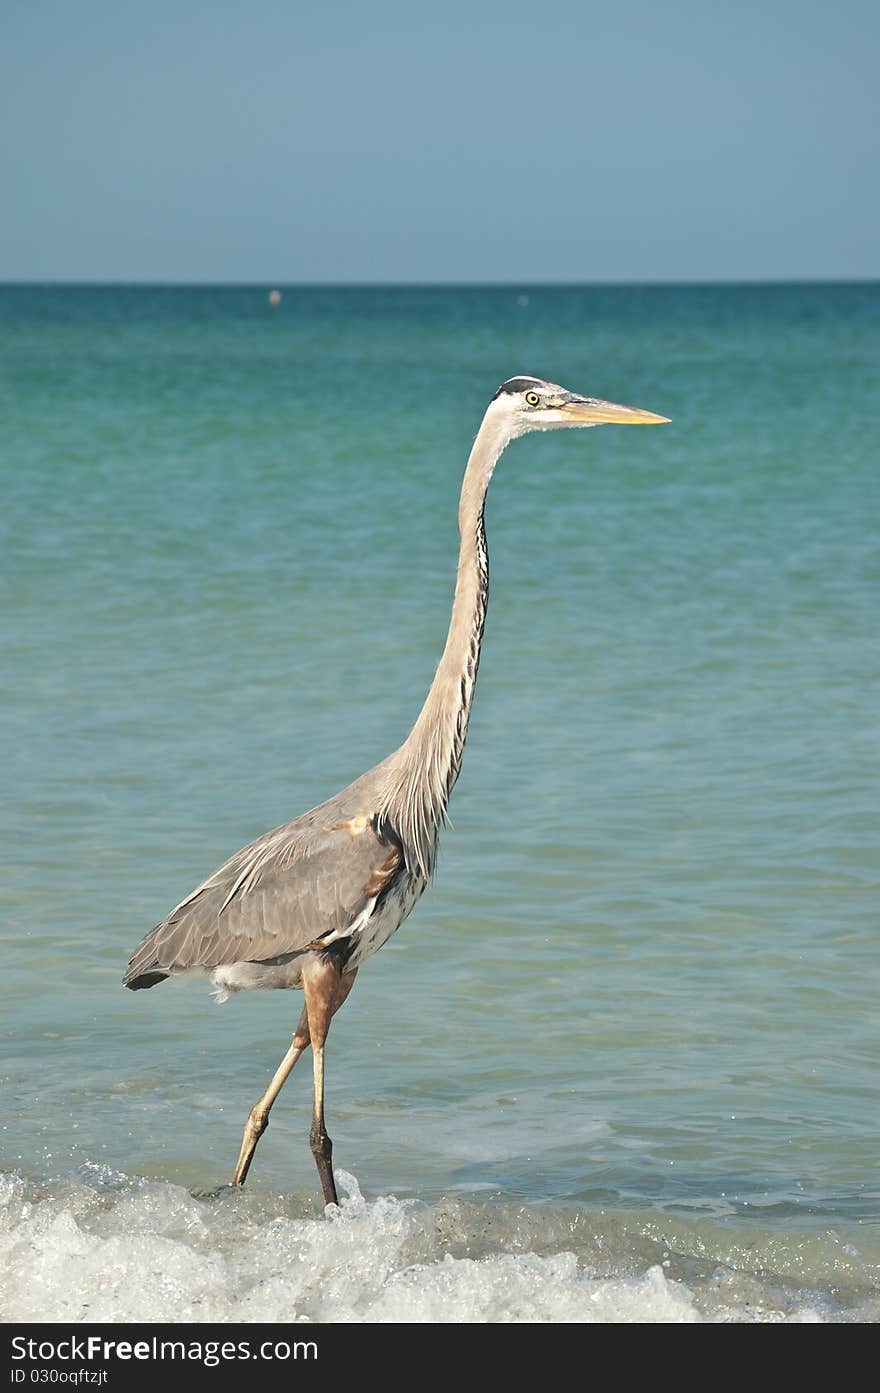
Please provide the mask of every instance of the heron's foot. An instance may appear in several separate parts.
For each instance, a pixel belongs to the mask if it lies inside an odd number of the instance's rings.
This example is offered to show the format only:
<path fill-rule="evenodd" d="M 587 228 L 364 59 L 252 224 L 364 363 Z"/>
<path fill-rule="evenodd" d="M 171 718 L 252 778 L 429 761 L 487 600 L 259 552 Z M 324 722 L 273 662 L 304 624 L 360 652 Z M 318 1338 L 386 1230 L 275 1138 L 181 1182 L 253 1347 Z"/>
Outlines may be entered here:
<path fill-rule="evenodd" d="M 215 1202 L 226 1199 L 240 1192 L 241 1186 L 232 1184 L 222 1184 L 212 1189 L 194 1189 L 189 1192 L 193 1198 L 203 1202 Z"/>

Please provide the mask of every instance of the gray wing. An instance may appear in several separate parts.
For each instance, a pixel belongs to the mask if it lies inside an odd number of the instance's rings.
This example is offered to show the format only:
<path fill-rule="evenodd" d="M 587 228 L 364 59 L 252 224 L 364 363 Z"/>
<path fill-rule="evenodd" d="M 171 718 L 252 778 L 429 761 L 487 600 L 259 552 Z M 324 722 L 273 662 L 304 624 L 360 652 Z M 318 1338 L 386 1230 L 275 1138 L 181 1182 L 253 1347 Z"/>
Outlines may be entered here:
<path fill-rule="evenodd" d="M 335 936 L 343 936 L 383 897 L 404 867 L 400 844 L 377 832 L 375 816 L 364 814 L 331 822 L 322 807 L 265 834 L 233 856 L 144 937 L 132 956 L 122 983 L 133 990 L 151 987 L 168 976 L 195 968 L 211 969 L 236 962 L 265 962 L 300 954 Z"/>

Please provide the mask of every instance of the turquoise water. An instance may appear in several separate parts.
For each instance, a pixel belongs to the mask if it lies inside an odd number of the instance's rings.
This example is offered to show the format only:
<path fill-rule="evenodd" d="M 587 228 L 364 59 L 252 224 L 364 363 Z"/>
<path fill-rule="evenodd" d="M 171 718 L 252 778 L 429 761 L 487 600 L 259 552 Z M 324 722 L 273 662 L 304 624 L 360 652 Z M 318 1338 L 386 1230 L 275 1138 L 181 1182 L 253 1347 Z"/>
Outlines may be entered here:
<path fill-rule="evenodd" d="M 186 1291 L 280 1223 L 322 1250 L 316 1267 L 354 1258 L 363 1319 L 379 1319 L 391 1274 L 424 1269 L 429 1316 L 392 1302 L 390 1319 L 455 1319 L 456 1301 L 490 1319 L 529 1318 L 511 1291 L 541 1268 L 549 1319 L 876 1318 L 880 1255 L 877 963 L 878 392 L 880 286 L 288 290 L 274 311 L 263 289 L 0 289 L 3 795 L 0 805 L 3 947 L 2 1146 L 13 1312 L 68 1312 L 74 1266 L 92 1243 L 96 1275 L 134 1222 L 145 1243 L 105 1294 L 109 1319 L 137 1308 L 158 1244 L 174 1247 Z M 435 884 L 397 936 L 366 968 L 330 1036 L 327 1115 L 337 1163 L 358 1177 L 347 1230 L 320 1222 L 308 1136 L 309 1070 L 292 1076 L 256 1156 L 250 1194 L 208 1206 L 185 1191 L 227 1180 L 247 1112 L 286 1047 L 300 999 L 249 993 L 220 1008 L 192 981 L 131 996 L 118 981 L 140 935 L 239 844 L 329 795 L 398 744 L 416 715 L 443 644 L 455 569 L 457 489 L 471 439 L 496 384 L 521 371 L 672 417 L 662 430 L 552 433 L 517 441 L 499 463 L 487 510 L 493 593 L 468 749 Z M 345 1319 L 293 1283 L 278 1306 Z M 206 1285 L 200 1311 L 233 1318 Z"/>

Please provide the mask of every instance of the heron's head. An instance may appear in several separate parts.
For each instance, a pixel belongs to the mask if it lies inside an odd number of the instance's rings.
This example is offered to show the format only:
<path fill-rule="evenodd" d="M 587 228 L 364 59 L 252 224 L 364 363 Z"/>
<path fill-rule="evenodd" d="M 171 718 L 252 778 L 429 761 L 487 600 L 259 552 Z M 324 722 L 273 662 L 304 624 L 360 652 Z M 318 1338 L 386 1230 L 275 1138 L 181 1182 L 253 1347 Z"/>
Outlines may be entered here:
<path fill-rule="evenodd" d="M 516 376 L 503 383 L 493 398 L 492 407 L 507 417 L 511 436 L 518 436 L 530 431 L 572 427 L 585 427 L 603 424 L 653 424 L 666 422 L 669 418 L 646 411 L 570 392 L 557 384 L 533 377 Z"/>

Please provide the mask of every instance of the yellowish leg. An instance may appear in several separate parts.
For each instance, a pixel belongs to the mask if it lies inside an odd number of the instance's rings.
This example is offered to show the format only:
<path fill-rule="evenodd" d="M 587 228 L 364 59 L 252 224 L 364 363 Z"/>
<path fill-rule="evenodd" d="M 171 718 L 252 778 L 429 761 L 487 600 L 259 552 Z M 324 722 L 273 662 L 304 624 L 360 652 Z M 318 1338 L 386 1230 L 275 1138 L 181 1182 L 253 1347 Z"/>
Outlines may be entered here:
<path fill-rule="evenodd" d="M 235 1186 L 242 1186 L 246 1179 L 258 1141 L 268 1126 L 269 1113 L 291 1071 L 310 1042 L 307 1005 L 303 1010 L 291 1046 L 278 1067 L 268 1087 L 251 1111 L 245 1126 L 242 1144 L 231 1184 Z M 357 973 L 356 969 L 338 982 L 331 1014 L 335 1014 L 350 993 Z"/>
<path fill-rule="evenodd" d="M 231 1183 L 234 1187 L 244 1185 L 258 1141 L 267 1127 L 270 1110 L 294 1066 L 310 1042 L 307 1014 L 305 1007 L 291 1045 L 277 1069 L 268 1087 L 251 1111 L 246 1123 L 240 1152 Z"/>

